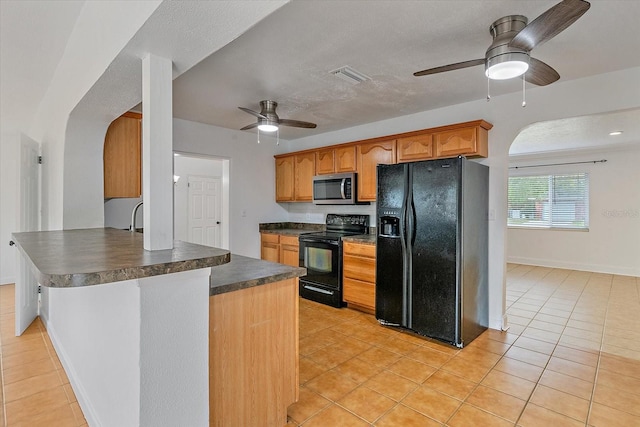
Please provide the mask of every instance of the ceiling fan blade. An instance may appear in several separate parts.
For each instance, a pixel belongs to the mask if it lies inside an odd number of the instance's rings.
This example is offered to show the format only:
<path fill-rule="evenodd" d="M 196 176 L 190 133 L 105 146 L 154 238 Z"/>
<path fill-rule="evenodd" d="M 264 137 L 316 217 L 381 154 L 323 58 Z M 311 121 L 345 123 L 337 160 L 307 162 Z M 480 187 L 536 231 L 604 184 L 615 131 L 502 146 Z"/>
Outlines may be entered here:
<path fill-rule="evenodd" d="M 313 123 L 302 121 L 286 119 L 279 119 L 279 124 L 286 126 L 302 128 L 315 128 L 318 126 L 314 123 Z"/>
<path fill-rule="evenodd" d="M 266 119 L 268 118 L 264 115 L 254 111 L 247 108 L 241 107 L 237 107 L 241 110 L 252 115 L 256 116 L 257 118 Z"/>
<path fill-rule="evenodd" d="M 258 123 L 253 123 L 251 124 L 246 126 L 240 129 L 241 130 L 248 130 L 254 128 L 258 126 Z"/>
<path fill-rule="evenodd" d="M 525 80 L 530 83 L 540 86 L 544 86 L 552 83 L 558 80 L 560 76 L 555 69 L 543 62 L 534 58 L 530 58 L 529 70 L 525 74 Z"/>
<path fill-rule="evenodd" d="M 485 65 L 485 58 L 481 59 L 478 59 L 456 63 L 438 67 L 432 68 L 417 72 L 412 75 L 416 76 L 421 76 L 434 74 L 444 72 L 470 67 L 478 65 Z"/>
<path fill-rule="evenodd" d="M 550 8 L 531 22 L 514 37 L 509 44 L 510 47 L 530 51 L 535 47 L 549 40 L 571 25 L 585 13 L 590 7 L 590 3 L 583 0 L 564 0 Z"/>

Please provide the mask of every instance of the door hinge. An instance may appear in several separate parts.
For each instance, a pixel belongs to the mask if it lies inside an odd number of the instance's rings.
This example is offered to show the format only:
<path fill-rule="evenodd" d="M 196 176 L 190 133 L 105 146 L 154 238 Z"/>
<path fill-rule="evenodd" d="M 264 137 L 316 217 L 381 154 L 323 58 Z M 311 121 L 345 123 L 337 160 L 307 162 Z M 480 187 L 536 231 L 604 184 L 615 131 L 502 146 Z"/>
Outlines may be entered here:
<path fill-rule="evenodd" d="M 38 294 L 41 294 L 42 292 L 42 286 L 40 285 L 38 285 Z"/>
<path fill-rule="evenodd" d="M 42 164 L 43 162 L 43 158 L 42 156 L 38 156 L 37 158 L 37 162 L 38 164 Z"/>

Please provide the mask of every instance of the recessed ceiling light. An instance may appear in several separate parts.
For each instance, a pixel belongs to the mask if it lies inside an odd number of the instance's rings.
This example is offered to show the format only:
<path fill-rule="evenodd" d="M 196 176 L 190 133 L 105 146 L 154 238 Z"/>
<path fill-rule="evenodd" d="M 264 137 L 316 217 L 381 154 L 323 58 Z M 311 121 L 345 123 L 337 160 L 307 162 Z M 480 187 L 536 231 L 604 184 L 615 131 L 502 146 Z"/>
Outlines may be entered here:
<path fill-rule="evenodd" d="M 613 131 L 608 134 L 611 136 L 615 136 L 620 135 L 624 132 L 622 131 Z"/>

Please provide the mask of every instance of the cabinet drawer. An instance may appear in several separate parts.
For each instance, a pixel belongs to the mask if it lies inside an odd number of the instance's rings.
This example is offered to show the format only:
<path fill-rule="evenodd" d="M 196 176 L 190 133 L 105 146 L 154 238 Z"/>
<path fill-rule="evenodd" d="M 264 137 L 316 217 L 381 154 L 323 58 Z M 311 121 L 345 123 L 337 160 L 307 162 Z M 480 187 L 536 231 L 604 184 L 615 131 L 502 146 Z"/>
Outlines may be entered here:
<path fill-rule="evenodd" d="M 343 275 L 345 278 L 349 278 L 375 283 L 376 271 L 376 264 L 375 259 L 362 257 L 353 256 L 345 254 L 343 257 L 344 262 L 343 265 Z"/>
<path fill-rule="evenodd" d="M 280 244 L 283 245 L 299 246 L 298 236 L 280 235 Z"/>
<path fill-rule="evenodd" d="M 376 284 L 348 278 L 345 278 L 343 284 L 343 300 L 347 302 L 357 304 L 371 309 L 375 309 L 375 285 Z"/>
<path fill-rule="evenodd" d="M 261 233 L 261 238 L 263 243 L 271 243 L 278 244 L 280 240 L 280 236 L 276 234 L 266 233 Z"/>
<path fill-rule="evenodd" d="M 362 244 L 350 242 L 344 242 L 343 250 L 345 255 L 352 255 L 368 257 L 375 258 L 376 254 L 376 246 L 374 245 Z"/>

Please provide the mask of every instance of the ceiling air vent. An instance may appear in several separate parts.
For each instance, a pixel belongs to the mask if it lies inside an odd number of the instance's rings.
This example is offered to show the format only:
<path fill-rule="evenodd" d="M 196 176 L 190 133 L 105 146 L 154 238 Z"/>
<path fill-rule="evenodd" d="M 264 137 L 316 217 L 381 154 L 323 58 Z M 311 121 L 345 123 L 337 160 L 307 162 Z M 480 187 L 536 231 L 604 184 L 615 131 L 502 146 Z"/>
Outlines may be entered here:
<path fill-rule="evenodd" d="M 360 83 L 364 81 L 371 80 L 371 78 L 359 72 L 348 66 L 345 66 L 335 70 L 331 71 L 330 70 L 330 74 L 334 75 L 352 84 L 356 84 Z"/>

